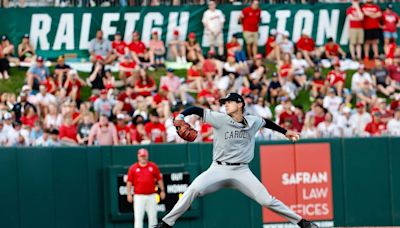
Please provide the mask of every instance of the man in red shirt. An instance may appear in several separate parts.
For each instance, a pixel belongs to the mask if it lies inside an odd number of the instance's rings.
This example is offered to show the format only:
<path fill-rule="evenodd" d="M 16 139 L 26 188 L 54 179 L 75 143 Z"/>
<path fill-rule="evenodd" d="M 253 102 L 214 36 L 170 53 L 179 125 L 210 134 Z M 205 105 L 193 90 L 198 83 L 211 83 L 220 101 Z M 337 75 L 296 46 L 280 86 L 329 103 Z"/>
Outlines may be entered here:
<path fill-rule="evenodd" d="M 346 58 L 346 54 L 341 48 L 333 39 L 331 36 L 330 38 L 328 38 L 327 42 L 324 48 L 324 50 L 326 58 L 333 60 L 336 59 L 340 58 L 339 53 L 343 59 Z"/>
<path fill-rule="evenodd" d="M 280 62 L 280 53 L 279 44 L 278 46 L 276 40 L 277 34 L 278 34 L 276 29 L 271 29 L 270 34 L 265 45 L 265 57 L 269 60 L 275 60 L 278 62 Z"/>
<path fill-rule="evenodd" d="M 361 45 L 364 43 L 364 39 L 363 20 L 364 16 L 362 12 L 359 4 L 359 0 L 353 0 L 352 2 L 352 6 L 351 6 L 346 10 L 346 14 L 349 18 L 349 47 L 352 59 L 355 60 L 361 60 L 362 58 L 362 49 Z"/>
<path fill-rule="evenodd" d="M 367 124 L 365 128 L 365 132 L 369 134 L 371 136 L 381 136 L 382 134 L 382 133 L 386 132 L 386 123 L 382 122 L 381 119 L 381 115 L 378 111 L 373 114 L 373 118 L 371 122 Z"/>
<path fill-rule="evenodd" d="M 161 143 L 166 142 L 166 129 L 164 125 L 164 124 L 159 121 L 159 116 L 156 110 L 154 110 L 149 113 L 150 118 L 150 122 L 146 123 L 145 126 L 145 130 L 152 143 Z"/>
<path fill-rule="evenodd" d="M 379 57 L 378 46 L 379 39 L 381 35 L 380 22 L 381 17 L 382 15 L 381 10 L 379 6 L 373 3 L 373 0 L 367 0 L 365 4 L 361 7 L 361 9 L 364 15 L 364 24 L 363 22 L 365 35 L 364 51 L 365 59 L 369 59 L 370 46 L 372 45 L 373 50 L 374 54 L 374 58 L 378 58 Z"/>
<path fill-rule="evenodd" d="M 300 39 L 297 41 L 296 46 L 297 50 L 301 52 L 302 52 L 303 55 L 309 66 L 314 67 L 314 62 L 312 61 L 312 57 L 316 57 L 315 43 L 313 39 L 310 36 L 310 32 L 306 30 L 303 30 Z"/>
<path fill-rule="evenodd" d="M 392 38 L 397 41 L 397 27 L 399 27 L 399 17 L 397 13 L 393 11 L 393 6 L 392 4 L 388 4 L 386 9 L 383 13 L 382 17 L 383 25 L 383 34 L 384 38 L 385 50 L 386 50 L 390 40 Z"/>
<path fill-rule="evenodd" d="M 119 142 L 119 145 L 126 145 L 131 144 L 130 127 L 126 125 L 125 116 L 125 115 L 121 113 L 117 115 L 117 118 L 116 129 Z"/>
<path fill-rule="evenodd" d="M 344 87 L 345 79 L 345 73 L 340 70 L 340 65 L 341 64 L 338 63 L 334 64 L 334 70 L 332 70 L 327 74 L 326 83 L 327 88 L 333 88 L 336 90 L 339 97 L 342 97 L 342 91 Z"/>
<path fill-rule="evenodd" d="M 123 90 L 118 96 L 118 100 L 122 106 L 122 111 L 124 111 L 128 113 L 129 115 L 133 115 L 134 111 L 134 105 L 137 95 L 134 91 L 133 87 L 129 86 L 127 86 L 124 92 Z"/>
<path fill-rule="evenodd" d="M 63 124 L 60 126 L 59 131 L 59 138 L 61 142 L 66 145 L 77 145 L 77 137 L 76 139 L 77 133 L 77 127 L 73 124 L 71 115 L 65 115 Z"/>
<path fill-rule="evenodd" d="M 115 61 L 115 59 L 121 60 L 122 59 L 124 55 L 128 53 L 128 50 L 127 45 L 122 39 L 121 33 L 118 30 L 114 36 L 114 42 L 113 40 L 111 44 L 112 48 L 112 55 Z"/>
<path fill-rule="evenodd" d="M 136 79 L 137 79 L 137 75 L 140 69 L 139 65 L 132 59 L 131 55 L 127 54 L 122 58 L 120 63 L 119 66 L 119 78 L 123 81 L 125 85 L 129 84 L 132 85 L 134 84 Z"/>
<path fill-rule="evenodd" d="M 143 148 L 138 150 L 137 158 L 138 156 L 138 162 L 133 164 L 128 171 L 128 176 L 126 188 L 127 196 L 127 201 L 134 204 L 134 218 L 135 222 L 134 227 L 137 228 L 143 228 L 143 223 L 144 213 L 147 213 L 149 227 L 155 227 L 157 224 L 157 187 L 161 189 L 160 196 L 161 200 L 165 199 L 165 189 L 163 181 L 162 176 L 158 167 L 155 163 L 149 161 L 149 155 L 147 150 Z M 133 191 L 134 195 L 132 195 L 132 185 L 133 187 Z M 158 186 L 155 185 L 157 181 Z"/>
<path fill-rule="evenodd" d="M 250 59 L 255 58 L 258 52 L 258 36 L 259 24 L 261 20 L 261 11 L 259 7 L 259 0 L 255 0 L 251 2 L 251 6 L 244 8 L 240 17 L 241 22 L 243 26 L 243 36 L 245 40 L 246 44 L 247 54 Z"/>
<path fill-rule="evenodd" d="M 132 56 L 136 63 L 141 64 L 139 63 L 145 62 L 149 62 L 149 54 L 147 50 L 146 45 L 140 40 L 140 36 L 139 32 L 135 31 L 132 34 L 132 40 L 128 47 L 131 52 Z"/>

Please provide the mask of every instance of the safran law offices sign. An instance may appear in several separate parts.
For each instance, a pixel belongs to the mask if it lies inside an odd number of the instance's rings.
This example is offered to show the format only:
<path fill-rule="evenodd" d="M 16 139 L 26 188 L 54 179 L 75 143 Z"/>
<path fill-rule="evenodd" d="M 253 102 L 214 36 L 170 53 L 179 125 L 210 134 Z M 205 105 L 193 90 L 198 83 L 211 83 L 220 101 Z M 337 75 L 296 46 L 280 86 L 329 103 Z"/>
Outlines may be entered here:
<path fill-rule="evenodd" d="M 60 54 L 69 53 L 75 53 L 79 56 L 84 57 L 88 55 L 87 51 L 89 42 L 95 35 L 96 30 L 101 28 L 108 39 L 112 40 L 117 30 L 123 34 L 125 41 L 130 42 L 132 31 L 139 31 L 142 35 L 141 39 L 146 43 L 150 40 L 151 32 L 156 29 L 162 34 L 161 38 L 167 43 L 172 38 L 174 29 L 179 29 L 181 39 L 186 39 L 188 32 L 195 32 L 199 38 L 201 44 L 205 49 L 210 45 L 203 40 L 204 28 L 201 21 L 203 13 L 207 8 L 203 6 L 189 6 L 175 7 L 162 6 L 158 7 L 97 8 L 36 8 L 14 9 L 0 9 L 0 18 L 3 23 L 0 24 L 0 34 L 7 34 L 15 44 L 19 43 L 22 36 L 27 32 L 30 36 L 30 41 L 39 53 L 50 59 Z M 304 5 L 270 5 L 265 4 L 261 6 L 262 11 L 258 46 L 263 47 L 268 37 L 269 32 L 273 27 L 279 31 L 289 31 L 292 40 L 297 42 L 303 29 L 310 31 L 317 44 L 322 45 L 328 37 L 332 37 L 346 49 L 348 42 L 348 21 L 346 17 L 346 9 L 350 4 L 326 4 Z M 242 31 L 242 27 L 239 21 L 239 17 L 244 6 L 221 5 L 217 8 L 222 10 L 226 18 L 224 29 L 224 35 L 225 43 L 232 35 Z"/>

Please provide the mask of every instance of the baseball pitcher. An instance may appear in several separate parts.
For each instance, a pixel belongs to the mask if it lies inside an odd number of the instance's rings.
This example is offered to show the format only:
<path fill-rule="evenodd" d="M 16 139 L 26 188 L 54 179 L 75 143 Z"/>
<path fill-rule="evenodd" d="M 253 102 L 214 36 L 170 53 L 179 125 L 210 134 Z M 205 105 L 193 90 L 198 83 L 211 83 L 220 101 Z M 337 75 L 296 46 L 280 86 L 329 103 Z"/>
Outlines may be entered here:
<path fill-rule="evenodd" d="M 245 103 L 243 97 L 236 93 L 230 93 L 226 97 L 221 99 L 220 103 L 224 105 L 226 110 L 226 114 L 221 113 L 197 107 L 191 107 L 183 111 L 174 121 L 179 136 L 188 141 L 194 141 L 198 133 L 183 120 L 185 116 L 194 114 L 202 117 L 204 121 L 212 125 L 214 130 L 213 157 L 213 161 L 209 169 L 204 172 L 196 178 L 176 204 L 173 209 L 169 212 L 155 228 L 168 228 L 173 226 L 178 218 L 188 209 L 195 198 L 211 193 L 223 188 L 230 188 L 237 189 L 263 206 L 271 210 L 302 228 L 317 228 L 318 226 L 311 222 L 306 220 L 291 210 L 279 200 L 270 195 L 267 190 L 251 171 L 248 165 L 254 157 L 255 137 L 256 132 L 262 127 L 268 128 L 277 131 L 281 133 L 294 142 L 299 139 L 299 133 L 284 129 L 267 119 L 251 115 L 245 116 L 243 115 Z"/>

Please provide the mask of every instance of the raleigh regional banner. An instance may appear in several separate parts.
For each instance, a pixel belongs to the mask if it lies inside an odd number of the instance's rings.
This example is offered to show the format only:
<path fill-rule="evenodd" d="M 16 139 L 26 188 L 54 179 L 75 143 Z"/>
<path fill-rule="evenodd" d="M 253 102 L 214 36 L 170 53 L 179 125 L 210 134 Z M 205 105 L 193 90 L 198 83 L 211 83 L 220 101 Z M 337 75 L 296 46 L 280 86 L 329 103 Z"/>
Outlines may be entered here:
<path fill-rule="evenodd" d="M 177 7 L 169 6 L 147 7 L 126 7 L 117 8 L 113 7 L 79 8 L 48 8 L 0 9 L 1 20 L 0 29 L 0 35 L 6 34 L 16 46 L 20 43 L 22 36 L 27 32 L 30 36 L 30 41 L 40 54 L 48 58 L 53 58 L 61 54 L 76 54 L 80 57 L 88 57 L 87 51 L 89 42 L 95 35 L 95 31 L 101 28 L 108 39 L 112 40 L 116 31 L 120 31 L 123 35 L 125 41 L 130 42 L 132 31 L 139 31 L 142 35 L 142 40 L 147 44 L 154 29 L 158 30 L 162 34 L 161 38 L 167 43 L 172 38 L 174 29 L 180 30 L 180 39 L 186 39 L 188 32 L 195 32 L 203 48 L 207 48 L 209 44 L 203 41 L 204 28 L 201 20 L 207 6 L 189 6 L 185 5 Z M 295 5 L 279 4 L 270 5 L 265 3 L 260 6 L 262 10 L 258 44 L 264 53 L 263 47 L 266 42 L 270 30 L 274 28 L 280 31 L 288 31 L 292 40 L 296 42 L 299 38 L 303 29 L 310 31 L 318 46 L 324 44 L 327 38 L 332 37 L 346 50 L 348 46 L 348 21 L 346 17 L 346 10 L 351 4 L 328 4 L 301 4 Z M 225 14 L 224 37 L 225 43 L 233 34 L 242 32 L 242 26 L 239 21 L 241 10 L 248 5 L 219 5 L 218 8 Z M 394 10 L 399 9 L 400 4 L 394 4 Z"/>

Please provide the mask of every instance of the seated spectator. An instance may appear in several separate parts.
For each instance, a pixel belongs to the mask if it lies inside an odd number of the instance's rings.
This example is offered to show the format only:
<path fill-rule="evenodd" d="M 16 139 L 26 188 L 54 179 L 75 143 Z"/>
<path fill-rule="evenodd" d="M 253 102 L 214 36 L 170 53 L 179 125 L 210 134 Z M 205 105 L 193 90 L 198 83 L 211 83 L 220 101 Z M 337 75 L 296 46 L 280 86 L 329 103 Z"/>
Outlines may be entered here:
<path fill-rule="evenodd" d="M 45 116 L 43 124 L 45 129 L 57 129 L 61 126 L 62 122 L 62 116 L 59 112 L 57 105 L 55 103 L 51 103 L 47 106 L 48 108 L 49 109 L 45 112 Z"/>
<path fill-rule="evenodd" d="M 6 55 L 3 52 L 2 46 L 0 44 L 0 80 L 3 79 L 9 79 L 9 72 L 8 72 L 10 67 L 9 62 Z"/>
<path fill-rule="evenodd" d="M 36 64 L 32 65 L 28 70 L 26 76 L 26 80 L 28 85 L 32 90 L 37 91 L 39 90 L 39 85 L 43 83 L 46 79 L 46 76 L 50 74 L 48 67 L 44 65 L 44 61 L 43 57 L 39 56 L 38 56 L 36 60 Z"/>
<path fill-rule="evenodd" d="M 317 66 L 314 70 L 313 78 L 312 79 L 311 96 L 314 101 L 319 95 L 324 96 L 325 96 L 326 92 L 325 79 L 322 78 L 321 69 L 318 67 Z"/>
<path fill-rule="evenodd" d="M 154 80 L 151 76 L 147 74 L 146 70 L 142 69 L 141 69 L 139 73 L 139 77 L 137 81 L 136 82 L 134 89 L 134 92 L 141 96 L 146 97 L 150 104 L 152 101 L 151 96 L 152 92 L 156 90 L 157 88 L 156 82 Z"/>
<path fill-rule="evenodd" d="M 59 131 L 57 129 L 53 129 L 51 130 L 50 131 L 50 139 L 49 139 L 47 144 L 49 144 L 46 146 L 52 147 L 59 146 L 61 145 L 59 141 Z"/>
<path fill-rule="evenodd" d="M 35 113 L 37 112 L 36 107 L 31 103 L 27 101 L 28 94 L 24 92 L 21 92 L 20 95 L 20 101 L 14 104 L 13 109 L 12 107 L 13 116 L 15 117 L 15 121 L 20 121 L 20 119 L 24 111 L 31 107 L 32 108 L 33 108 Z"/>
<path fill-rule="evenodd" d="M 29 139 L 30 145 L 34 145 L 34 144 L 43 134 L 43 128 L 42 124 L 40 120 L 36 120 L 38 121 L 35 121 L 34 126 L 31 130 L 30 132 Z"/>
<path fill-rule="evenodd" d="M 294 52 L 294 46 L 293 42 L 289 39 L 289 32 L 287 31 L 283 31 L 281 35 L 282 35 L 282 39 L 278 42 L 279 49 L 281 53 L 280 52 L 281 56 L 282 56 L 286 54 L 292 55 Z"/>
<path fill-rule="evenodd" d="M 97 56 L 95 62 L 94 62 L 90 73 L 88 78 L 86 80 L 87 85 L 92 88 L 92 94 L 99 94 L 100 90 L 105 89 L 105 87 L 103 83 L 103 79 L 105 76 L 104 60 L 101 56 Z"/>
<path fill-rule="evenodd" d="M 318 137 L 318 133 L 317 129 L 314 125 L 314 118 L 310 118 L 306 119 L 305 123 L 302 129 L 301 134 L 302 138 L 316 138 Z"/>
<path fill-rule="evenodd" d="M 36 96 L 37 106 L 39 107 L 40 113 L 44 113 L 44 109 L 50 104 L 52 103 L 56 103 L 56 97 L 53 95 L 47 92 L 46 86 L 44 85 L 40 85 L 39 90 L 40 91 L 39 93 L 34 96 Z"/>
<path fill-rule="evenodd" d="M 213 128 L 210 124 L 203 121 L 202 123 L 201 121 L 201 128 L 199 133 L 200 133 L 202 143 L 203 142 L 213 142 Z"/>
<path fill-rule="evenodd" d="M 360 91 L 356 93 L 357 98 L 357 102 L 361 102 L 365 104 L 367 104 L 368 107 L 373 107 L 375 104 L 377 100 L 377 98 L 376 91 L 368 80 L 365 80 L 362 88 L 361 91 Z"/>
<path fill-rule="evenodd" d="M 346 58 L 346 54 L 342 49 L 339 44 L 338 44 L 334 41 L 332 37 L 327 38 L 327 42 L 324 47 L 323 50 L 324 50 L 324 54 L 323 57 L 324 57 L 331 60 L 332 61 L 334 61 L 339 58 L 345 59 Z"/>
<path fill-rule="evenodd" d="M 188 69 L 187 73 L 186 84 L 186 89 L 192 92 L 196 92 L 197 93 L 201 91 L 203 86 L 203 78 L 201 70 L 201 64 L 199 61 L 195 61 L 192 66 Z"/>
<path fill-rule="evenodd" d="M 48 147 L 50 144 L 50 130 L 48 129 L 44 129 L 43 132 L 44 133 L 33 142 L 32 143 L 33 146 L 39 146 Z"/>
<path fill-rule="evenodd" d="M 31 127 L 29 128 L 33 128 L 34 126 L 35 121 L 37 121 L 39 117 L 37 113 L 36 114 L 36 109 L 35 109 L 32 107 L 27 107 L 29 108 L 25 109 L 23 114 L 20 119 L 20 120 L 22 124 Z"/>
<path fill-rule="evenodd" d="M 308 64 L 312 67 L 314 67 L 313 57 L 314 58 L 318 56 L 317 53 L 316 46 L 314 41 L 310 36 L 310 32 L 304 29 L 300 38 L 297 42 L 296 45 L 296 49 L 302 53 L 304 57 Z"/>
<path fill-rule="evenodd" d="M 119 145 L 126 145 L 131 144 L 131 140 L 130 129 L 131 128 L 126 125 L 126 116 L 123 114 L 121 113 L 117 115 L 117 121 L 116 126 L 117 136 L 119 141 Z"/>
<path fill-rule="evenodd" d="M 340 131 L 341 135 L 341 137 L 354 137 L 355 133 L 353 127 L 353 125 L 351 121 L 351 110 L 349 107 L 345 106 L 342 109 L 341 114 L 337 115 L 334 119 L 335 119 Z"/>
<path fill-rule="evenodd" d="M 322 105 L 318 104 L 315 104 L 314 109 L 314 116 L 313 114 L 314 121 L 314 126 L 317 127 L 321 122 L 325 121 L 326 111 L 327 113 L 326 109 L 324 109 Z"/>
<path fill-rule="evenodd" d="M 174 60 L 178 63 L 183 63 L 184 65 L 187 61 L 186 58 L 185 41 L 180 40 L 179 36 L 179 32 L 176 28 L 173 32 L 173 36 L 172 40 L 169 41 L 168 46 L 168 59 L 170 59 Z"/>
<path fill-rule="evenodd" d="M 121 92 L 120 92 L 117 98 L 117 99 L 119 102 L 119 110 L 126 113 L 130 116 L 132 116 L 134 112 L 134 108 L 136 100 L 137 95 L 138 94 L 134 93 L 134 89 L 132 86 L 128 86 Z"/>
<path fill-rule="evenodd" d="M 121 60 L 125 57 L 123 56 L 129 55 L 129 51 L 127 45 L 122 39 L 121 33 L 118 30 L 114 36 L 114 41 L 111 42 L 112 52 L 113 60 L 114 60 L 123 61 Z"/>
<path fill-rule="evenodd" d="M 309 65 L 305 59 L 303 59 L 303 57 L 302 52 L 298 51 L 296 54 L 295 58 L 292 59 L 292 64 L 294 79 L 297 84 L 301 87 L 304 87 L 307 81 L 307 77 L 305 71 L 309 66 Z"/>
<path fill-rule="evenodd" d="M 203 62 L 204 60 L 201 47 L 196 38 L 196 34 L 194 32 L 190 32 L 188 36 L 188 40 L 185 43 L 186 57 L 188 61 L 193 62 L 198 61 Z"/>
<path fill-rule="evenodd" d="M 293 77 L 293 69 L 291 55 L 287 53 L 283 55 L 283 61 L 281 65 L 278 65 L 279 69 L 278 70 L 279 78 L 282 85 L 284 85 L 286 82 L 287 81 L 292 79 Z M 291 79 L 288 79 L 289 78 Z"/>
<path fill-rule="evenodd" d="M 243 65 L 240 67 L 244 67 L 247 66 L 247 60 L 246 55 L 240 43 L 238 42 L 236 33 L 234 34 L 231 39 L 231 41 L 226 44 L 227 55 L 232 54 L 235 56 L 237 62 L 241 65 Z M 216 53 L 214 52 L 213 52 L 214 54 Z M 211 49 L 210 51 L 212 51 Z"/>
<path fill-rule="evenodd" d="M 328 91 L 327 96 L 324 97 L 323 103 L 323 107 L 329 111 L 333 116 L 337 116 L 339 109 L 339 108 L 343 101 L 343 98 L 338 96 L 336 96 L 335 90 L 332 88 L 331 87 Z"/>
<path fill-rule="evenodd" d="M 207 59 L 205 59 L 202 65 L 202 69 L 204 77 L 205 78 L 209 81 L 213 81 L 215 78 L 219 78 L 222 76 L 223 72 L 223 62 L 215 58 L 215 52 L 211 51 L 209 51 L 207 57 Z"/>
<path fill-rule="evenodd" d="M 135 62 L 140 65 L 145 62 L 149 62 L 150 61 L 150 57 L 145 45 L 140 39 L 140 33 L 136 31 L 135 30 L 132 34 L 132 40 L 130 44 L 128 44 L 128 47 Z"/>
<path fill-rule="evenodd" d="M 120 81 L 116 81 L 116 80 L 112 73 L 110 69 L 107 69 L 105 72 L 105 77 L 103 77 L 103 83 L 105 87 L 105 88 L 108 92 L 109 97 L 110 96 L 113 96 L 114 93 L 116 88 L 119 87 L 123 86 L 123 82 Z"/>
<path fill-rule="evenodd" d="M 158 30 L 157 32 L 156 30 L 152 32 L 151 41 L 150 39 L 148 47 L 149 49 L 149 54 L 150 62 L 151 64 L 156 66 L 157 67 L 163 67 L 164 65 L 164 60 L 166 51 L 164 43 L 161 39 L 160 41 Z"/>
<path fill-rule="evenodd" d="M 88 145 L 119 145 L 117 133 L 115 125 L 111 122 L 109 122 L 108 117 L 107 115 L 101 115 L 98 122 L 93 125 L 90 131 L 88 142 Z"/>
<path fill-rule="evenodd" d="M 279 80 L 278 76 L 276 72 L 273 72 L 272 76 L 272 80 L 270 82 L 267 91 L 268 89 L 268 94 L 269 102 L 273 105 L 277 103 L 277 98 L 281 96 L 282 91 L 282 87 L 279 81 Z"/>
<path fill-rule="evenodd" d="M 153 101 L 151 105 L 151 108 L 156 110 L 160 109 L 163 111 L 165 111 L 166 106 L 168 106 L 168 102 L 176 102 L 172 95 L 170 95 L 170 92 L 167 86 L 163 85 L 165 86 L 161 86 L 157 93 L 153 96 Z"/>
<path fill-rule="evenodd" d="M 364 104 L 360 102 L 359 101 L 356 105 L 357 113 L 356 111 L 353 115 L 352 113 L 351 120 L 352 128 L 354 129 L 355 135 L 353 136 L 363 136 L 365 135 L 364 131 L 367 124 L 372 121 L 371 115 L 367 112 Z"/>
<path fill-rule="evenodd" d="M 352 77 L 351 85 L 351 89 L 354 94 L 355 94 L 361 91 L 364 86 L 363 86 L 365 81 L 368 81 L 371 85 L 372 83 L 372 79 L 369 73 L 365 71 L 365 66 L 362 64 L 360 64 L 357 72 L 354 73 Z"/>
<path fill-rule="evenodd" d="M 253 107 L 253 110 L 256 115 L 261 117 L 265 119 L 272 119 L 272 114 L 271 110 L 267 101 L 265 101 L 264 97 L 258 97 L 256 102 Z"/>
<path fill-rule="evenodd" d="M 389 120 L 393 118 L 393 113 L 388 107 L 386 101 L 386 99 L 382 98 L 378 98 L 375 105 L 371 110 L 371 114 L 372 113 L 378 112 L 380 114 L 380 118 L 382 122 L 387 123 L 388 123 Z"/>
<path fill-rule="evenodd" d="M 125 85 L 134 85 L 134 84 L 137 79 L 137 74 L 140 69 L 139 64 L 138 66 L 134 60 L 133 60 L 129 54 L 125 55 L 124 55 L 119 65 L 119 78 L 123 81 Z"/>
<path fill-rule="evenodd" d="M 227 60 L 228 61 L 224 63 L 223 68 L 223 77 L 219 78 L 217 82 L 217 86 L 220 91 L 222 97 L 226 95 L 224 94 L 235 91 L 239 91 L 239 89 L 242 85 L 243 79 L 239 73 L 240 69 L 238 64 L 236 63 L 234 55 L 228 55 Z"/>
<path fill-rule="evenodd" d="M 280 49 L 276 39 L 277 37 L 277 33 L 276 29 L 271 29 L 270 34 L 265 45 L 265 57 L 268 59 L 266 60 L 275 61 L 278 63 L 281 61 L 280 54 Z"/>
<path fill-rule="evenodd" d="M 346 74 L 340 70 L 340 63 L 338 62 L 334 64 L 334 69 L 330 71 L 327 75 L 326 81 L 325 83 L 328 88 L 334 88 L 336 91 L 339 97 L 342 97 Z"/>
<path fill-rule="evenodd" d="M 59 131 L 59 135 L 60 143 L 64 145 L 76 145 L 77 143 L 77 127 L 73 123 L 72 117 L 70 115 L 66 115 L 63 119 L 63 124 L 60 126 Z"/>
<path fill-rule="evenodd" d="M 339 137 L 341 136 L 340 133 L 339 127 L 333 122 L 333 118 L 332 114 L 328 112 L 325 116 L 325 120 L 317 125 L 317 134 L 319 138 L 326 138 Z"/>
<path fill-rule="evenodd" d="M 67 78 L 67 74 L 71 69 L 71 67 L 70 66 L 65 64 L 65 60 L 64 56 L 59 56 L 57 60 L 57 63 L 55 67 L 54 73 L 56 77 L 57 81 L 57 85 L 61 88 L 64 84 Z"/>
<path fill-rule="evenodd" d="M 76 138 L 79 145 L 86 145 L 88 144 L 89 136 L 91 129 L 93 125 L 94 120 L 93 119 L 93 114 L 91 113 L 88 113 L 84 114 L 82 122 L 77 126 L 77 133 Z"/>
<path fill-rule="evenodd" d="M 30 43 L 28 34 L 25 34 L 22 39 L 22 41 L 18 46 L 18 56 L 20 61 L 23 62 L 30 63 L 34 61 L 35 57 L 35 51 L 33 47 Z"/>
<path fill-rule="evenodd" d="M 394 62 L 394 64 L 386 66 L 389 72 L 390 78 L 392 79 L 393 83 L 392 85 L 396 88 L 395 89 L 399 91 L 400 89 L 400 59 L 396 58 Z"/>
<path fill-rule="evenodd" d="M 42 85 L 44 85 L 46 89 L 47 93 L 52 94 L 54 95 L 57 91 L 59 89 L 55 80 L 54 81 L 54 77 L 51 75 L 46 75 L 46 79 L 42 82 Z"/>
<path fill-rule="evenodd" d="M 114 59 L 113 55 L 112 54 L 112 48 L 111 43 L 108 39 L 103 37 L 103 32 L 99 29 L 96 33 L 96 37 L 91 40 L 89 46 L 88 51 L 89 49 L 90 58 L 92 62 L 96 62 L 96 61 L 99 56 L 103 59 L 105 64 L 111 64 Z"/>
<path fill-rule="evenodd" d="M 386 96 L 388 97 L 389 96 L 395 92 L 395 82 L 393 82 L 389 76 L 389 74 L 388 70 L 384 67 L 381 59 L 377 58 L 376 60 L 375 58 L 375 66 L 371 71 L 374 86 L 377 86 L 377 90 L 382 93 Z"/>
<path fill-rule="evenodd" d="M 14 46 L 12 42 L 10 41 L 6 35 L 3 35 L 1 41 L 0 49 L 2 50 L 2 54 L 6 57 L 9 62 L 14 64 L 15 66 L 19 66 L 20 62 L 18 58 L 16 57 L 14 57 Z"/>
<path fill-rule="evenodd" d="M 117 103 L 115 100 L 107 97 L 107 90 L 103 89 L 100 94 L 100 97 L 95 101 L 93 105 L 96 117 L 96 119 L 100 116 L 107 116 L 108 118 L 112 118 L 111 117 L 115 111 L 115 107 Z"/>
<path fill-rule="evenodd" d="M 146 123 L 144 127 L 148 137 L 149 137 L 152 143 L 161 143 L 166 142 L 166 129 L 164 125 L 164 124 L 159 121 L 159 115 L 156 110 L 152 110 L 149 114 L 150 118 L 150 122 Z"/>
<path fill-rule="evenodd" d="M 387 125 L 387 129 L 388 135 L 393 136 L 400 136 L 400 108 L 395 109 L 394 118 L 390 120 L 389 121 Z"/>
<path fill-rule="evenodd" d="M 386 59 L 386 63 L 388 64 L 392 64 L 396 56 L 398 56 L 397 45 L 395 39 L 391 38 L 387 45 L 385 45 L 385 49 L 384 50 Z"/>
<path fill-rule="evenodd" d="M 168 67 L 166 76 L 162 76 L 160 80 L 160 87 L 165 86 L 167 87 L 169 91 L 171 96 L 170 99 L 173 105 L 174 104 L 175 106 L 176 102 L 176 99 L 179 97 L 183 97 L 185 96 L 181 94 L 185 92 L 181 87 L 181 81 L 179 77 L 174 74 L 174 70 L 171 68 L 169 68 Z"/>
<path fill-rule="evenodd" d="M 283 111 L 280 113 L 279 118 L 279 125 L 283 126 L 285 121 L 289 120 L 292 126 L 292 129 L 294 129 L 299 132 L 301 132 L 302 125 L 301 124 L 299 121 L 299 119 L 296 115 L 292 106 L 292 102 L 288 99 L 284 104 L 283 107 Z"/>
<path fill-rule="evenodd" d="M 365 127 L 365 132 L 367 136 L 380 136 L 384 133 L 386 133 L 387 129 L 386 123 L 382 122 L 381 120 L 381 116 L 379 112 L 375 112 L 373 115 L 372 121 L 368 123 Z"/>
<path fill-rule="evenodd" d="M 132 145 L 133 144 L 135 145 L 140 144 L 147 144 L 151 143 L 150 137 L 148 136 L 143 122 L 141 120 L 139 123 L 138 121 L 134 129 L 131 130 Z"/>
<path fill-rule="evenodd" d="M 70 97 L 72 101 L 80 103 L 81 101 L 81 88 L 84 86 L 86 86 L 86 84 L 84 80 L 80 78 L 76 70 L 69 70 L 67 78 L 63 86 L 67 93 L 67 97 L 68 95 Z"/>

